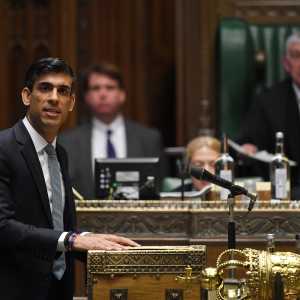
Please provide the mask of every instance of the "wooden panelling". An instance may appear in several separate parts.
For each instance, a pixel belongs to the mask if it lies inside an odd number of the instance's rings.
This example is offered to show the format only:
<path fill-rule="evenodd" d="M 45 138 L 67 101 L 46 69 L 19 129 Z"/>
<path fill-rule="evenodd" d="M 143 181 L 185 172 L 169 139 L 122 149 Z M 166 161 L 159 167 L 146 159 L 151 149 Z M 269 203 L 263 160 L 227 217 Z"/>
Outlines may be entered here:
<path fill-rule="evenodd" d="M 215 71 L 217 62 L 215 55 L 217 25 L 221 17 L 237 16 L 252 22 L 265 23 L 300 23 L 300 2 L 296 0 L 179 0 L 150 0 L 113 0 L 109 1 L 101 0 L 31 0 L 27 1 L 0 1 L 0 43 L 1 49 L 0 64 L 1 96 L 0 128 L 8 127 L 25 112 L 19 96 L 25 69 L 36 58 L 49 55 L 63 57 L 76 69 L 80 71 L 89 64 L 108 60 L 119 65 L 124 74 L 128 97 L 125 111 L 129 117 L 147 125 L 157 127 L 162 131 L 167 145 L 182 145 L 199 133 L 213 133 L 216 126 L 216 95 L 218 90 Z M 72 114 L 67 126 L 74 126 L 83 114 L 83 107 L 78 100 L 76 112 Z M 10 5 L 17 2 L 21 5 Z"/>
<path fill-rule="evenodd" d="M 127 92 L 127 101 L 126 110 L 127 114 L 141 122 L 147 123 L 145 112 L 146 104 L 145 85 L 146 77 L 146 62 L 145 53 L 146 49 L 145 44 L 146 39 L 144 1 L 122 1 L 118 0 L 106 1 L 78 1 L 78 11 L 79 15 L 78 22 L 78 62 L 79 70 L 83 69 L 88 65 L 105 61 L 111 62 L 117 64 L 123 72 L 125 85 Z"/>
<path fill-rule="evenodd" d="M 76 32 L 75 28 L 76 10 L 76 3 L 72 0 L 61 1 L 57 0 L 50 1 L 46 0 L 32 0 L 30 1 L 1 1 L 0 8 L 0 43 L 1 47 L 0 64 L 0 77 L 1 85 L 0 94 L 1 100 L 0 125 L 1 129 L 10 126 L 18 119 L 24 115 L 25 111 L 21 100 L 20 93 L 23 86 L 24 75 L 25 71 L 30 63 L 39 58 L 47 56 L 53 56 L 65 58 L 76 69 Z M 75 122 L 75 115 L 69 119 L 70 124 Z"/>
<path fill-rule="evenodd" d="M 127 1 L 114 0 L 110 1 L 98 0 L 85 1 L 78 0 L 78 65 L 80 70 L 90 64 L 105 61 L 113 62 L 119 66 L 124 76 L 125 85 L 127 92 L 127 101 L 125 109 L 127 116 L 144 124 L 157 127 L 163 132 L 168 144 L 173 145 L 175 136 L 174 117 L 175 113 L 174 104 L 175 98 L 174 89 L 174 64 L 174 5 L 172 0 L 162 1 L 131 0 Z M 167 113 L 171 118 L 164 118 Z"/>
<path fill-rule="evenodd" d="M 199 134 L 208 132 L 213 126 L 214 117 L 212 113 L 214 92 L 213 87 L 213 65 L 214 56 L 213 54 L 215 22 L 213 12 L 215 1 L 196 1 L 190 0 L 186 1 L 176 0 L 176 56 L 177 78 L 176 82 L 177 100 L 177 115 L 176 119 L 177 131 L 177 144 L 184 144 L 189 140 Z"/>

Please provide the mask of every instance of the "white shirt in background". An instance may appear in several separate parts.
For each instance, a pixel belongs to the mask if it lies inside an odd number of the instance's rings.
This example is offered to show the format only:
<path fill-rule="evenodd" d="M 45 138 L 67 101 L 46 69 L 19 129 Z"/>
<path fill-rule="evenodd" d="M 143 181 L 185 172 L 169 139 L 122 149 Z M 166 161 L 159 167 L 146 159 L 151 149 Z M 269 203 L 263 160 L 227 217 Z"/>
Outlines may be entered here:
<path fill-rule="evenodd" d="M 127 158 L 127 149 L 126 136 L 125 123 L 124 119 L 122 115 L 118 115 L 112 123 L 108 125 L 100 121 L 99 119 L 93 118 L 92 122 L 91 145 L 91 149 L 92 169 L 94 173 L 94 164 L 95 158 L 107 158 L 107 130 L 111 129 L 112 133 L 110 138 L 115 150 L 117 158 Z"/>

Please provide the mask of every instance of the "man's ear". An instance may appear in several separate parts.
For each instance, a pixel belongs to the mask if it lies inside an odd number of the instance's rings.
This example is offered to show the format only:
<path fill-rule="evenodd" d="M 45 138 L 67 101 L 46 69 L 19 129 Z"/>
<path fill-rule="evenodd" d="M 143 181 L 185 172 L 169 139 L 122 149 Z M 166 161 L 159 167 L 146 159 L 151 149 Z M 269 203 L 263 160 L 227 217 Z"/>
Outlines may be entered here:
<path fill-rule="evenodd" d="M 126 100 L 126 92 L 123 90 L 121 90 L 120 93 L 120 99 L 122 104 L 124 104 Z"/>
<path fill-rule="evenodd" d="M 69 112 L 73 111 L 75 103 L 76 97 L 75 99 L 75 94 L 72 94 L 71 97 L 71 101 L 69 109 Z"/>
<path fill-rule="evenodd" d="M 31 101 L 30 97 L 31 93 L 31 92 L 28 87 L 27 87 L 23 88 L 23 89 L 21 93 L 23 103 L 25 106 L 29 106 Z"/>
<path fill-rule="evenodd" d="M 290 63 L 289 59 L 285 56 L 284 56 L 282 61 L 283 65 L 284 68 L 287 73 L 290 73 Z"/>

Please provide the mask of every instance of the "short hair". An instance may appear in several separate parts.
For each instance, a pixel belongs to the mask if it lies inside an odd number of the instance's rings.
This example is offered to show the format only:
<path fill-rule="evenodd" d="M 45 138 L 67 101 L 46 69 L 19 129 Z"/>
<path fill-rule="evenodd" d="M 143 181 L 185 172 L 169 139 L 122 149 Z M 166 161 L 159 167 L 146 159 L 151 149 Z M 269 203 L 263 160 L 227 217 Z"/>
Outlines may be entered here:
<path fill-rule="evenodd" d="M 288 54 L 288 50 L 289 46 L 293 43 L 300 43 L 300 32 L 298 31 L 293 32 L 290 36 L 289 35 L 286 41 L 285 48 L 286 55 Z"/>
<path fill-rule="evenodd" d="M 189 142 L 186 148 L 186 156 L 189 160 L 193 156 L 196 151 L 202 148 L 208 148 L 218 153 L 220 153 L 221 149 L 221 144 L 219 140 L 213 137 L 207 136 L 203 136 L 195 138 Z"/>
<path fill-rule="evenodd" d="M 46 74 L 53 73 L 63 73 L 70 76 L 72 79 L 72 89 L 75 80 L 75 76 L 73 71 L 71 67 L 62 59 L 61 58 L 57 58 L 47 57 L 48 58 L 43 58 L 38 60 L 30 65 L 25 75 L 24 86 L 32 90 L 34 84 L 39 77 Z"/>
<path fill-rule="evenodd" d="M 97 74 L 106 76 L 116 81 L 117 81 L 118 85 L 121 89 L 124 89 L 124 83 L 122 74 L 119 68 L 115 65 L 107 62 L 102 62 L 104 63 L 92 65 L 83 71 L 81 77 L 81 82 L 82 92 L 85 93 L 88 91 L 89 87 L 89 80 L 92 74 Z"/>

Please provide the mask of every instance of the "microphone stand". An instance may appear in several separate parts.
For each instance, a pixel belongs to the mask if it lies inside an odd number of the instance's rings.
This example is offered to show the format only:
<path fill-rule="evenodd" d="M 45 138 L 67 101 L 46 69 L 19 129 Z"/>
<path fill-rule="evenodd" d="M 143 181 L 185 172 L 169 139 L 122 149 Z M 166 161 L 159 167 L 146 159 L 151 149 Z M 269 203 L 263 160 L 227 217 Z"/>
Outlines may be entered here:
<path fill-rule="evenodd" d="M 243 195 L 244 193 L 243 189 L 239 186 L 237 185 L 233 185 L 230 190 L 230 194 L 228 196 L 227 200 L 229 211 L 228 233 L 228 249 L 235 249 L 236 247 L 236 224 L 234 216 L 235 197 L 239 195 Z"/>
<path fill-rule="evenodd" d="M 198 168 L 192 165 L 189 166 L 189 171 L 192 176 L 198 179 L 208 181 L 226 189 L 230 190 L 230 193 L 227 198 L 227 201 L 229 209 L 228 235 L 228 249 L 236 249 L 236 235 L 234 215 L 235 197 L 239 195 L 244 195 L 249 196 L 250 200 L 248 208 L 248 212 L 250 212 L 254 206 L 256 199 L 256 195 L 249 193 L 246 189 L 222 178 L 212 174 L 203 168 Z"/>
<path fill-rule="evenodd" d="M 234 217 L 234 216 L 235 197 L 231 192 L 228 196 L 227 200 L 229 211 L 228 233 L 228 240 L 227 245 L 228 249 L 235 249 L 236 247 L 236 225 Z"/>
<path fill-rule="evenodd" d="M 236 247 L 236 224 L 234 216 L 235 198 L 236 196 L 244 194 L 244 192 L 241 188 L 241 187 L 237 185 L 233 185 L 230 190 L 230 194 L 228 195 L 227 200 L 229 211 L 228 232 L 228 239 L 227 243 L 228 249 L 235 249 Z M 235 279 L 236 277 L 236 273 L 234 269 L 230 270 L 229 271 L 229 276 L 228 283 L 232 283 L 236 284 L 239 282 Z"/>

